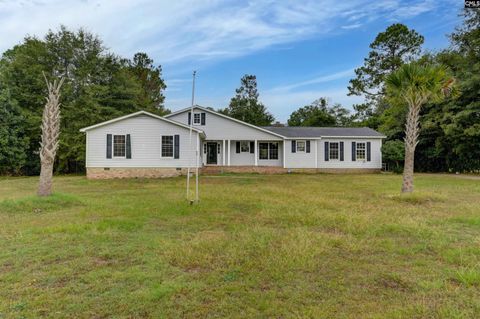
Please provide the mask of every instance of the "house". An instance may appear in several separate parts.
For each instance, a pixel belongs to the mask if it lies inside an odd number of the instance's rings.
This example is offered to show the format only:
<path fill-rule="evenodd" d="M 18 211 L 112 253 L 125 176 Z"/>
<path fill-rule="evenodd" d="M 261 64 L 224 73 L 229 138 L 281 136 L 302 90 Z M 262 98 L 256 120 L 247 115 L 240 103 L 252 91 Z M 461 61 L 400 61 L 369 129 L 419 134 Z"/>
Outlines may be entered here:
<path fill-rule="evenodd" d="M 316 172 L 379 171 L 382 166 L 381 148 L 383 135 L 369 128 L 286 127 L 259 127 L 227 116 L 209 109 L 196 105 L 192 113 L 190 107 L 162 117 L 143 111 L 134 113 L 81 129 L 86 135 L 86 160 L 87 178 L 141 177 L 164 177 L 185 174 L 188 167 L 198 167 L 204 172 L 250 172 L 275 173 L 295 171 Z M 192 131 L 190 134 L 190 123 L 192 123 Z"/>

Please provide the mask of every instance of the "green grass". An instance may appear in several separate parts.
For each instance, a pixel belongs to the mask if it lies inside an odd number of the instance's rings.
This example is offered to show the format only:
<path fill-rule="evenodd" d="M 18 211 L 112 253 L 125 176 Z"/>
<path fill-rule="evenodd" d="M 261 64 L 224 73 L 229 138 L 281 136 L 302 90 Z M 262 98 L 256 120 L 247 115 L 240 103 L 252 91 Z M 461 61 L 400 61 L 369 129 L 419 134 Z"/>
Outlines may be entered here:
<path fill-rule="evenodd" d="M 35 197 L 37 178 L 0 178 L 0 318 L 334 318 L 479 318 L 480 311 L 480 181 L 442 175 L 416 175 L 416 193 L 405 196 L 398 194 L 402 177 L 393 175 L 294 175 L 252 175 L 201 176 L 201 204 L 191 206 L 184 199 L 185 179 L 89 181 L 82 177 L 58 177 L 54 179 L 55 195 L 46 199 Z"/>

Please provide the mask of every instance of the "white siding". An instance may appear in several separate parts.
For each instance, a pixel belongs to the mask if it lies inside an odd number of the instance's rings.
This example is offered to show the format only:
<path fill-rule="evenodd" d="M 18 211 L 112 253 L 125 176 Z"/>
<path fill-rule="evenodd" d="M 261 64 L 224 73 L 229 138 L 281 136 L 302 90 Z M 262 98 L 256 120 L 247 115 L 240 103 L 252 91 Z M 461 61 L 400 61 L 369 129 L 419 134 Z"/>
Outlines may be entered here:
<path fill-rule="evenodd" d="M 196 163 L 196 152 L 198 136 L 198 132 L 192 132 L 192 144 L 190 147 L 189 138 L 189 130 L 180 126 L 144 115 L 140 115 L 103 126 L 87 131 L 87 142 L 86 167 L 183 167 L 194 166 Z M 127 134 L 131 134 L 132 159 L 118 158 L 106 159 L 106 144 L 107 134 L 118 135 Z M 161 158 L 161 135 L 175 135 L 180 135 L 180 159 L 166 158 Z"/>
<path fill-rule="evenodd" d="M 255 164 L 255 158 L 254 153 L 246 152 L 244 152 L 236 153 L 236 141 L 230 141 L 230 165 L 233 166 L 254 166 Z"/>
<path fill-rule="evenodd" d="M 206 114 L 206 125 L 193 125 L 197 128 L 204 131 L 208 140 L 253 140 L 282 140 L 282 138 L 259 129 L 254 128 L 220 116 L 200 109 L 194 109 L 194 112 L 205 112 Z M 169 119 L 188 125 L 188 110 L 168 117 Z"/>
<path fill-rule="evenodd" d="M 352 168 L 359 169 L 363 168 L 374 169 L 382 169 L 382 155 L 381 153 L 382 139 L 365 139 L 359 138 L 355 139 L 329 138 L 325 138 L 318 141 L 318 168 Z M 325 161 L 325 157 L 324 153 L 325 147 L 325 142 L 339 142 L 344 141 L 344 161 L 334 160 Z M 352 161 L 352 142 L 371 142 L 371 161 L 361 160 Z"/>
<path fill-rule="evenodd" d="M 236 153 L 236 141 L 230 141 L 230 166 L 255 166 L 255 153 L 245 152 Z M 278 142 L 279 144 L 279 156 L 278 160 L 264 160 L 259 159 L 259 143 L 264 141 L 257 141 L 257 151 L 256 155 L 258 159 L 257 162 L 257 166 L 276 166 L 283 167 L 283 159 L 282 161 L 283 151 L 282 142 Z"/>
<path fill-rule="evenodd" d="M 286 147 L 285 152 L 285 168 L 352 168 L 359 169 L 363 168 L 374 169 L 381 169 L 382 165 L 382 158 L 381 151 L 382 139 L 370 139 L 360 138 L 356 139 L 346 138 L 326 138 L 319 140 L 311 140 L 311 153 L 301 152 L 292 153 L 291 140 L 286 140 L 285 143 Z M 344 141 L 344 161 L 334 160 L 325 161 L 324 152 L 324 142 L 339 142 Z M 358 142 L 371 142 L 371 161 L 361 160 L 352 161 L 351 145 L 353 141 Z M 317 160 L 317 165 L 315 165 L 315 160 Z M 317 158 L 314 157 L 316 153 Z"/>
<path fill-rule="evenodd" d="M 285 168 L 315 168 L 315 144 L 316 140 L 310 140 L 310 153 L 304 152 L 298 152 L 292 153 L 292 140 L 285 140 Z"/>

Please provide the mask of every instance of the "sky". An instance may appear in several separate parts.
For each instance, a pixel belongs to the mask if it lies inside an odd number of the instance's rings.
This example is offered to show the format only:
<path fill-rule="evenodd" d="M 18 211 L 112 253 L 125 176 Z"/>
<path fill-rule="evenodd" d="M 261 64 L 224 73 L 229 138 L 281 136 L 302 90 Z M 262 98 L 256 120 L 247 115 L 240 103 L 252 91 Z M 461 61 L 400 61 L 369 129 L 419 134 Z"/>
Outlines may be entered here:
<path fill-rule="evenodd" d="M 449 46 L 447 35 L 461 22 L 458 16 L 464 0 L 351 0 L 347 1 L 329 0 L 304 1 L 262 0 L 242 1 L 190 0 L 0 0 L 0 53 L 20 43 L 26 35 L 43 37 L 49 29 L 56 30 L 63 24 L 71 29 L 83 28 L 98 35 L 110 51 L 130 59 L 135 52 L 146 52 L 162 70 L 167 85 L 165 106 L 173 111 L 189 106 L 191 102 L 192 70 L 197 70 L 195 104 L 217 108 L 226 108 L 240 82 L 240 78 L 245 74 L 256 74 L 260 99 L 279 122 L 285 122 L 293 111 L 321 97 L 327 97 L 331 103 L 339 103 L 348 108 L 362 101 L 362 97 L 347 96 L 348 83 L 369 52 L 369 45 L 378 33 L 383 31 L 391 24 L 401 22 L 425 36 L 424 50 L 434 52 Z"/>

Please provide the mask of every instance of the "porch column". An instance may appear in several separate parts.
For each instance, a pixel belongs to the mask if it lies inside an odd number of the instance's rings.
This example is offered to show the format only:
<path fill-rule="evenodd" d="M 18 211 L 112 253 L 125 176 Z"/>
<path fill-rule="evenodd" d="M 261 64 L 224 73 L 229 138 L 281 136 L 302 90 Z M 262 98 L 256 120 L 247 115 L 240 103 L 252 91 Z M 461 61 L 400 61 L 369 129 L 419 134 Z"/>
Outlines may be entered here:
<path fill-rule="evenodd" d="M 223 149 L 222 161 L 222 165 L 225 166 L 225 161 L 226 151 L 225 149 L 226 145 L 225 140 L 222 140 L 223 144 L 222 151 Z"/>
<path fill-rule="evenodd" d="M 231 145 L 231 140 L 228 140 L 228 147 L 227 160 L 228 158 L 227 166 L 230 166 L 230 157 L 231 149 L 230 151 Z"/>
<path fill-rule="evenodd" d="M 284 139 L 283 142 L 283 148 L 282 146 L 283 154 L 283 168 L 286 168 L 286 154 L 287 140 Z"/>
<path fill-rule="evenodd" d="M 313 140 L 315 144 L 315 168 L 318 168 L 318 148 L 319 140 Z"/>
<path fill-rule="evenodd" d="M 258 148 L 257 145 L 258 144 L 256 139 L 255 138 L 254 145 L 254 152 L 255 162 L 255 166 L 258 166 L 258 156 L 257 151 L 258 153 L 257 148 Z"/>

